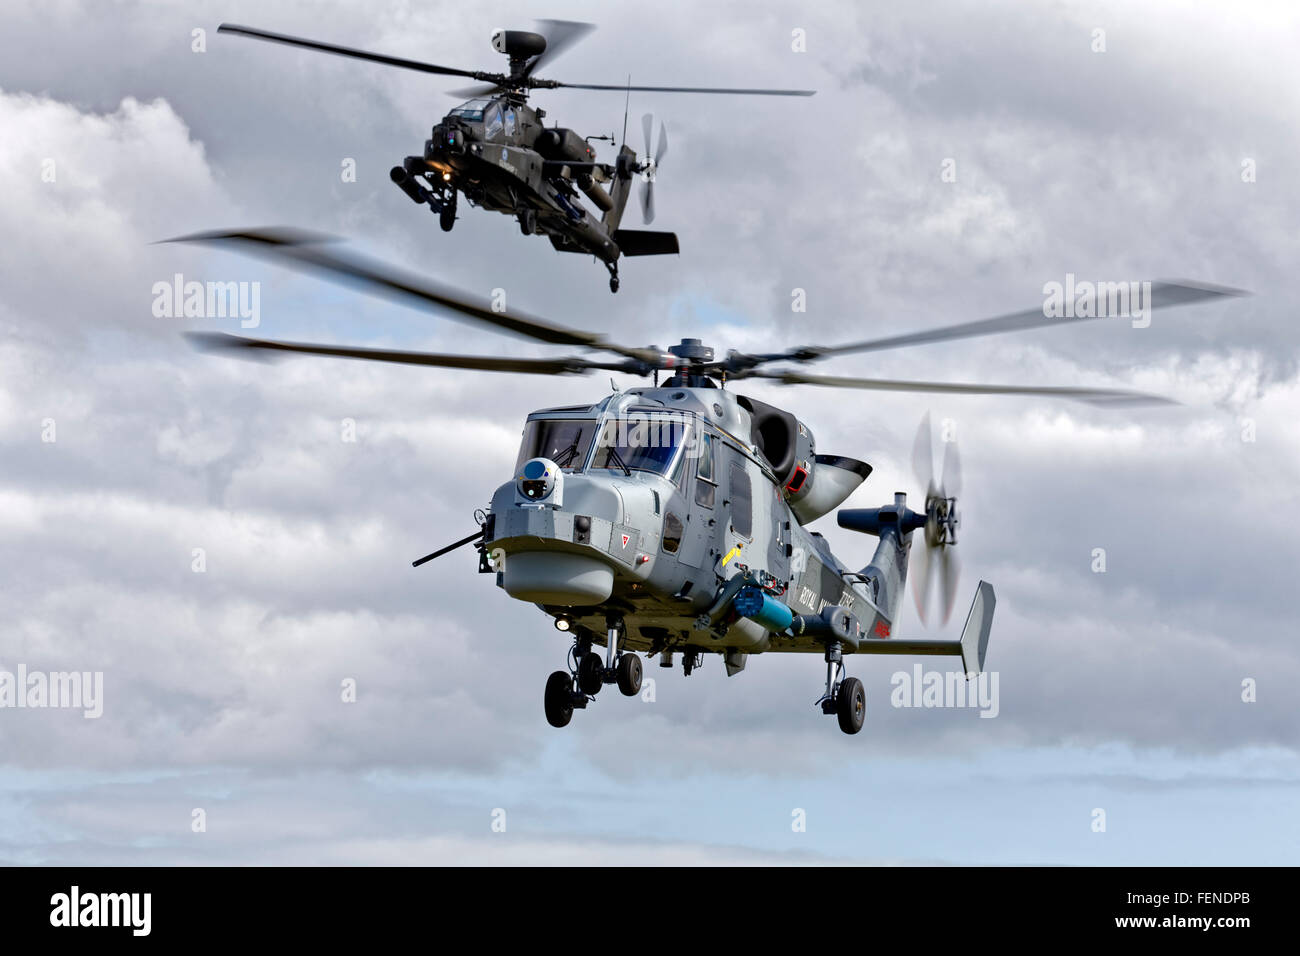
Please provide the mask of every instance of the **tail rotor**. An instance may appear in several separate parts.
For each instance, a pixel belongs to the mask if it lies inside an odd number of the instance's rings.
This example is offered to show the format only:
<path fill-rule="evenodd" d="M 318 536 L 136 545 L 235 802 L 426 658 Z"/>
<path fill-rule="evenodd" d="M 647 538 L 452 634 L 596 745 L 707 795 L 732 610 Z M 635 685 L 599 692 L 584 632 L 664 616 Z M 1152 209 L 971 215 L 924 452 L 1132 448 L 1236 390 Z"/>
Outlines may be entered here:
<path fill-rule="evenodd" d="M 644 160 L 639 169 L 642 179 L 640 198 L 644 223 L 648 225 L 653 222 L 655 216 L 654 193 L 654 184 L 658 167 L 667 152 L 668 146 L 666 131 L 666 125 L 661 122 L 657 149 L 651 155 L 651 142 L 654 119 L 653 114 L 648 113 L 643 115 L 642 120 L 645 147 Z"/>
<path fill-rule="evenodd" d="M 940 603 L 941 625 L 947 623 L 953 610 L 961 566 L 953 548 L 960 519 L 956 506 L 961 483 L 960 459 L 955 442 L 946 442 L 940 477 L 936 482 L 929 412 L 920 423 L 913 446 L 912 465 L 917 481 L 926 487 L 924 536 L 923 546 L 914 550 L 912 577 L 914 597 L 921 622 L 927 624 L 931 587 L 937 583 Z"/>

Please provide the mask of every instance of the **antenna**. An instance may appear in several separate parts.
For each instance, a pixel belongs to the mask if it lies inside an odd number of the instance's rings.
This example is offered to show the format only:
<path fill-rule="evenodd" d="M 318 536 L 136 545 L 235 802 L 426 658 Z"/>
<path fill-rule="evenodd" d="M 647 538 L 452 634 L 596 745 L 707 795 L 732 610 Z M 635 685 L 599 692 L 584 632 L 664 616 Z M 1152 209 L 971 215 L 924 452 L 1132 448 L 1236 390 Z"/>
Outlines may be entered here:
<path fill-rule="evenodd" d="M 620 152 L 622 147 L 626 143 L 626 131 L 628 116 L 628 110 L 630 102 L 630 91 L 631 87 L 630 80 L 631 78 L 629 73 L 627 84 L 627 90 L 625 100 L 625 109 L 622 136 L 620 146 Z"/>

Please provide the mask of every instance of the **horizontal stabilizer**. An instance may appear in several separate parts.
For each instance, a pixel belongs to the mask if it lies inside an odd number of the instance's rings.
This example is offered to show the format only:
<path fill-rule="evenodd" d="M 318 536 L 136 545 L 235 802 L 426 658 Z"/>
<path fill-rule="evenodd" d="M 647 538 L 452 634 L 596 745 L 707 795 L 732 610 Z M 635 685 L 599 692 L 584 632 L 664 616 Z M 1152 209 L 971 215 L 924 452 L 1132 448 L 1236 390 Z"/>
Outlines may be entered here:
<path fill-rule="evenodd" d="M 959 640 L 929 640 L 925 639 L 903 640 L 865 635 L 856 649 L 857 653 L 909 655 L 961 656 L 966 674 L 977 674 L 983 671 L 991 629 L 995 603 L 994 590 L 988 582 L 981 581 Z"/>
<path fill-rule="evenodd" d="M 676 254 L 680 252 L 676 233 L 639 230 L 620 230 L 615 231 L 612 238 L 624 256 L 635 256 Z"/>

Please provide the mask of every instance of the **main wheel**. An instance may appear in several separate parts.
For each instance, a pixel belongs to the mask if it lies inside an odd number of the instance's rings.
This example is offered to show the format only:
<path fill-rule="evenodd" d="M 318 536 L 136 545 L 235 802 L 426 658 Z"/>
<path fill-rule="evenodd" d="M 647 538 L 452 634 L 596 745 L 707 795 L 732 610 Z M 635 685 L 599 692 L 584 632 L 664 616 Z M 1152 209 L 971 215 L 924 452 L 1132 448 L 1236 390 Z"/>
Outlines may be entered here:
<path fill-rule="evenodd" d="M 519 220 L 520 230 L 523 235 L 532 235 L 536 230 L 536 211 L 529 209 L 520 212 Z"/>
<path fill-rule="evenodd" d="M 593 651 L 586 654 L 579 662 L 577 674 L 578 689 L 583 693 L 589 695 L 594 695 L 603 687 L 604 664 L 601 655 Z"/>
<path fill-rule="evenodd" d="M 439 220 L 441 228 L 444 232 L 449 232 L 453 229 L 456 217 L 456 208 L 454 202 L 444 203 L 439 214 Z"/>
<path fill-rule="evenodd" d="M 865 693 L 861 681 L 856 678 L 848 677 L 840 684 L 836 697 L 836 708 L 839 725 L 842 731 L 848 734 L 856 734 L 861 730 L 865 717 Z"/>
<path fill-rule="evenodd" d="M 637 653 L 625 653 L 619 659 L 617 667 L 617 683 L 622 694 L 630 697 L 635 696 L 640 692 L 642 680 L 642 663 Z"/>
<path fill-rule="evenodd" d="M 569 723 L 573 714 L 573 708 L 571 696 L 571 676 L 565 671 L 556 671 L 550 675 L 547 681 L 544 698 L 544 704 L 547 721 L 554 727 L 561 728 Z"/>
<path fill-rule="evenodd" d="M 609 286 L 612 293 L 617 293 L 620 287 L 619 278 L 616 276 L 611 276 L 609 282 Z"/>

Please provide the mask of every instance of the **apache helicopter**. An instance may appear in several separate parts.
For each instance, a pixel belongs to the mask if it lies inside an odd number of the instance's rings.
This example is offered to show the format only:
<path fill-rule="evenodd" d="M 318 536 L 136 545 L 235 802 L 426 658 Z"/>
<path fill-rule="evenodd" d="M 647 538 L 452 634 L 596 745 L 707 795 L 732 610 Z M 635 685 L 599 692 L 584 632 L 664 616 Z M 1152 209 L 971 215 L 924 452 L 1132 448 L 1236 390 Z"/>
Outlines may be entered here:
<path fill-rule="evenodd" d="M 576 89 L 625 92 L 642 91 L 749 95 L 812 96 L 816 91 L 796 90 L 648 86 L 563 83 L 534 76 L 537 67 L 557 57 L 595 27 L 591 24 L 543 19 L 547 34 L 497 29 L 491 35 L 492 48 L 509 58 L 509 73 L 466 70 L 384 55 L 233 24 L 220 24 L 218 32 L 285 44 L 433 74 L 468 77 L 486 85 L 456 92 L 472 97 L 435 124 L 420 156 L 410 156 L 389 172 L 392 180 L 414 203 L 431 207 L 444 231 L 451 231 L 456 220 L 458 192 L 474 205 L 515 217 L 523 235 L 546 234 L 557 251 L 591 254 L 607 266 L 611 292 L 619 289 L 618 261 L 621 256 L 676 254 L 680 249 L 675 233 L 620 228 L 634 175 L 642 178 L 640 197 L 644 224 L 653 223 L 655 175 L 667 151 L 666 127 L 661 123 L 657 148 L 651 156 L 652 114 L 642 116 L 645 150 L 641 160 L 626 143 L 627 111 L 625 104 L 622 140 L 614 164 L 599 162 L 589 140 L 613 141 L 613 136 L 583 137 L 572 129 L 543 126 L 545 110 L 527 105 L 533 89 Z M 577 193 L 580 189 L 598 212 L 587 209 Z"/>
<path fill-rule="evenodd" d="M 993 587 L 981 580 L 959 639 L 902 638 L 896 633 L 914 532 L 922 532 L 912 587 L 922 621 L 935 583 L 944 624 L 956 599 L 959 458 L 950 444 L 936 481 L 927 418 L 913 447 L 913 469 L 925 491 L 922 510 L 913 511 L 901 491 L 882 507 L 839 510 L 838 525 L 879 538 L 872 559 L 858 571 L 838 560 L 810 523 L 839 507 L 871 473 L 871 465 L 851 457 L 819 453 L 811 430 L 793 414 L 731 390 L 730 383 L 750 379 L 781 384 L 948 394 L 1003 394 L 1068 399 L 1109 407 L 1171 403 L 1148 393 L 1097 388 L 947 383 L 813 375 L 789 367 L 843 355 L 1082 321 L 1033 309 L 989 319 L 836 346 L 803 346 L 761 355 L 730 351 L 723 357 L 694 337 L 668 348 L 627 346 L 517 312 L 497 312 L 453 289 L 367 259 L 337 253 L 323 237 L 289 230 L 199 233 L 174 240 L 227 247 L 316 273 L 422 309 L 450 310 L 450 317 L 550 344 L 574 347 L 609 357 L 518 358 L 456 355 L 266 340 L 218 333 L 191 333 L 197 347 L 252 356 L 299 353 L 458 369 L 552 375 L 605 371 L 652 377 L 650 386 L 618 390 L 590 404 L 538 410 L 527 416 L 513 477 L 494 491 L 489 507 L 476 513 L 480 530 L 413 562 L 416 566 L 474 543 L 480 565 L 510 597 L 537 605 L 572 640 L 567 668 L 549 675 L 543 706 L 549 723 L 562 728 L 610 682 L 630 697 L 640 692 L 643 653 L 670 668 L 677 654 L 687 676 L 710 654 L 721 654 L 728 676 L 742 671 L 749 655 L 776 652 L 822 653 L 827 665 L 825 689 L 817 704 L 850 735 L 862 729 L 866 704 L 861 680 L 844 675 L 844 657 L 853 654 L 957 655 L 968 678 L 983 671 L 995 604 Z M 1236 293 L 1233 289 L 1177 282 L 1152 283 L 1147 308 L 1180 306 Z"/>

